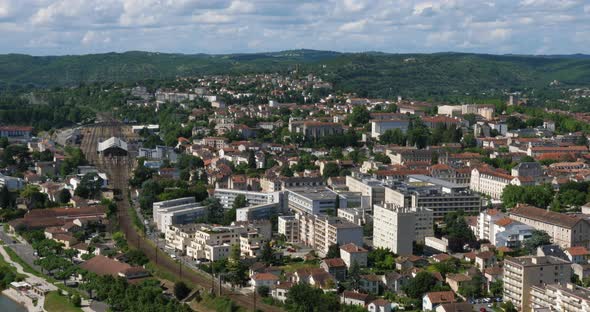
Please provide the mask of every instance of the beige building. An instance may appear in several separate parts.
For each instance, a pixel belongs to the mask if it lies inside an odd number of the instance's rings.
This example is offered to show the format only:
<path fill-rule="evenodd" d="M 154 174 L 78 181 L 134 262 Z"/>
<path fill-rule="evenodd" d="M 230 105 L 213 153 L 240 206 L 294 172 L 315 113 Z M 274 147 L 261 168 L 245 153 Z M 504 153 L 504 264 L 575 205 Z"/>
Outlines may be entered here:
<path fill-rule="evenodd" d="M 531 299 L 530 291 L 531 287 L 545 284 L 564 283 L 569 282 L 571 277 L 571 268 L 569 262 L 553 256 L 525 256 L 514 258 L 506 258 L 504 262 L 504 275 L 503 279 L 504 297 L 504 301 L 511 301 L 518 310 L 525 311 L 530 311 Z"/>
<path fill-rule="evenodd" d="M 432 210 L 421 208 L 406 208 L 392 204 L 386 204 L 382 206 L 374 205 L 373 236 L 373 243 L 375 248 L 386 248 L 397 254 L 404 255 L 408 255 L 412 254 L 413 246 L 413 241 L 423 242 L 426 236 L 434 236 L 433 225 L 433 214 Z"/>
<path fill-rule="evenodd" d="M 222 226 L 200 225 L 200 228 L 194 233 L 194 238 L 186 249 L 186 254 L 194 260 L 204 258 L 212 261 L 221 260 L 227 258 L 231 249 L 231 245 L 240 244 L 240 239 L 241 235 L 247 232 L 247 228 L 239 226 Z"/>
<path fill-rule="evenodd" d="M 187 224 L 185 225 L 172 225 L 167 228 L 165 232 L 166 245 L 172 248 L 177 251 L 180 251 L 184 254 L 186 254 L 187 248 L 190 244 L 190 242 L 194 239 L 196 231 L 200 228 L 200 224 Z"/>
<path fill-rule="evenodd" d="M 531 287 L 531 311 L 548 311 L 575 312 L 590 311 L 590 290 L 571 283 L 567 283 L 563 284 L 555 284 L 536 286 Z"/>
<path fill-rule="evenodd" d="M 558 245 L 563 248 L 568 248 L 574 246 L 580 246 L 589 247 L 590 231 L 590 223 L 585 219 L 579 216 L 573 215 L 568 215 L 547 210 L 531 206 L 520 205 L 510 210 L 510 218 L 514 220 L 530 226 L 538 230 L 547 232 L 552 239 L 553 243 Z"/>

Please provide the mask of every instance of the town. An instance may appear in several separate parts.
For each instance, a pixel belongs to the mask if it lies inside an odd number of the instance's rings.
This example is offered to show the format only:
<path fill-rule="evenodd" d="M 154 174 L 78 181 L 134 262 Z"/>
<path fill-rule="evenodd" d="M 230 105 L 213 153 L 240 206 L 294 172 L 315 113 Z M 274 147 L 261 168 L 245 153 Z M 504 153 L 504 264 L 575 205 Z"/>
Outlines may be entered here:
<path fill-rule="evenodd" d="M 54 114 L 66 114 L 71 122 L 63 126 L 44 117 L 29 126 L 17 122 L 0 124 L 0 216 L 2 221 L 0 275 L 5 294 L 26 305 L 30 311 L 437 311 L 590 311 L 590 182 L 589 113 L 532 106 L 534 91 L 497 92 L 495 100 L 478 103 L 449 103 L 398 97 L 377 99 L 339 90 L 319 74 L 294 71 L 284 73 L 186 76 L 156 84 L 88 86 L 27 94 L 37 102 L 66 94 L 79 100 L 86 96 L 103 106 L 90 112 L 66 104 Z M 590 94 L 586 88 L 565 91 L 562 103 L 574 103 Z"/>

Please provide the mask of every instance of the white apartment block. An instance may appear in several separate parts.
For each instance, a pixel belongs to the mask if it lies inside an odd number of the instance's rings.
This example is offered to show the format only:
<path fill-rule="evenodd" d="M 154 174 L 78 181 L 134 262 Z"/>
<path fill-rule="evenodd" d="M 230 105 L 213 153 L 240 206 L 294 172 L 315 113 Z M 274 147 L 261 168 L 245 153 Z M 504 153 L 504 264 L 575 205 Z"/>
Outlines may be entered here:
<path fill-rule="evenodd" d="M 388 130 L 396 129 L 400 129 L 403 133 L 407 132 L 409 124 L 409 120 L 397 119 L 391 119 L 387 120 L 370 120 L 371 126 L 371 138 L 378 138 L 384 133 Z"/>
<path fill-rule="evenodd" d="M 295 188 L 293 189 L 287 189 L 288 203 L 289 210 L 290 209 L 297 212 L 315 215 L 328 213 L 329 212 L 335 212 L 339 199 L 338 194 L 331 190 L 326 188 Z"/>
<path fill-rule="evenodd" d="M 384 202 L 385 198 L 385 188 L 382 182 L 374 179 L 365 179 L 348 175 L 350 176 L 346 176 L 346 185 L 351 192 L 359 192 L 363 196 L 369 197 L 371 205 L 376 204 L 380 204 Z"/>
<path fill-rule="evenodd" d="M 531 311 L 549 311 L 572 312 L 590 311 L 590 289 L 578 286 L 572 283 L 567 283 L 563 284 L 555 284 L 536 286 L 531 286 Z"/>
<path fill-rule="evenodd" d="M 171 225 L 182 224 L 193 222 L 204 216 L 206 212 L 206 207 L 199 204 L 201 203 L 196 203 L 194 197 L 183 198 L 153 203 L 153 220 L 156 225 L 157 230 L 164 231 Z"/>
<path fill-rule="evenodd" d="M 530 226 L 511 219 L 501 212 L 495 209 L 489 209 L 480 213 L 477 220 L 477 233 L 475 233 L 478 239 L 484 240 L 488 240 L 497 247 L 503 247 L 518 248 L 527 238 L 531 237 L 534 228 Z"/>
<path fill-rule="evenodd" d="M 240 222 L 241 221 L 250 221 L 257 220 L 270 219 L 272 215 L 279 211 L 279 203 L 271 203 L 269 204 L 264 204 L 252 206 L 236 209 L 236 221 Z"/>
<path fill-rule="evenodd" d="M 365 222 L 365 213 L 362 209 L 358 208 L 340 208 L 337 212 L 337 216 L 350 222 L 359 225 L 363 225 Z"/>
<path fill-rule="evenodd" d="M 331 245 L 337 244 L 341 246 L 347 244 L 352 243 L 361 246 L 363 243 L 363 228 L 360 226 L 349 222 L 340 218 L 324 216 L 317 216 L 314 225 L 314 239 L 312 247 L 317 251 L 320 256 L 324 257 L 328 252 Z"/>
<path fill-rule="evenodd" d="M 531 296 L 530 291 L 531 287 L 546 284 L 566 283 L 570 281 L 571 275 L 571 263 L 556 257 L 550 256 L 525 256 L 514 258 L 506 258 L 504 262 L 503 285 L 504 283 L 504 301 L 511 301 L 518 310 L 525 311 L 530 311 L 531 303 Z"/>
<path fill-rule="evenodd" d="M 180 251 L 184 254 L 186 254 L 187 248 L 195 236 L 195 232 L 200 228 L 200 224 L 187 224 L 183 225 L 172 225 L 168 227 L 165 231 L 165 236 L 166 246 L 170 247 L 177 251 Z"/>
<path fill-rule="evenodd" d="M 278 216 L 278 233 L 284 235 L 287 241 L 288 242 L 295 243 L 299 242 L 299 224 L 294 216 Z"/>
<path fill-rule="evenodd" d="M 199 229 L 194 233 L 194 238 L 186 249 L 186 254 L 194 260 L 204 258 L 210 261 L 215 261 L 227 258 L 232 245 L 240 245 L 240 236 L 248 231 L 247 227 L 237 226 L 221 226 L 201 225 Z"/>
<path fill-rule="evenodd" d="M 267 193 L 249 191 L 229 189 L 223 189 L 219 188 L 214 190 L 214 197 L 219 199 L 221 205 L 225 208 L 231 208 L 235 199 L 239 195 L 244 195 L 250 206 L 278 203 L 280 200 L 280 196 L 279 192 Z"/>
<path fill-rule="evenodd" d="M 386 248 L 399 255 L 411 255 L 413 250 L 413 241 L 423 242 L 427 236 L 434 236 L 433 225 L 433 214 L 432 210 L 421 208 L 406 208 L 389 203 L 382 206 L 374 205 L 373 230 L 373 245 L 377 248 Z"/>

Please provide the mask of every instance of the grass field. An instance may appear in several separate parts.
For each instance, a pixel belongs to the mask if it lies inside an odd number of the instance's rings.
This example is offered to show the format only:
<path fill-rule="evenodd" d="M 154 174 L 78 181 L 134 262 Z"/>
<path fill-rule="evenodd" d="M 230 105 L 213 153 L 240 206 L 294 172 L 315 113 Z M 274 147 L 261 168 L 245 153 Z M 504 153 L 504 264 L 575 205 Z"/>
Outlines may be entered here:
<path fill-rule="evenodd" d="M 83 309 L 76 307 L 71 303 L 67 297 L 61 295 L 56 291 L 47 294 L 45 298 L 44 309 L 49 312 L 81 312 Z"/>

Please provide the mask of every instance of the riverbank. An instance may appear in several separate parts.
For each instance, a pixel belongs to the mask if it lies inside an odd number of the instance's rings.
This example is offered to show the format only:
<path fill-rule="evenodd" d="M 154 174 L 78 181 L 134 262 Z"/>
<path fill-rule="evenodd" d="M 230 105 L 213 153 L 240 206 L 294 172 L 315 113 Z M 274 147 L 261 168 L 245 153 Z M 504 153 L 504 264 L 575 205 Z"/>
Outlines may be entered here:
<path fill-rule="evenodd" d="M 22 293 L 14 289 L 10 288 L 3 291 L 2 290 L 2 294 L 23 307 L 26 311 L 31 312 L 39 312 L 44 311 L 42 307 L 42 303 L 37 302 L 37 305 L 34 304 L 33 300 Z"/>

